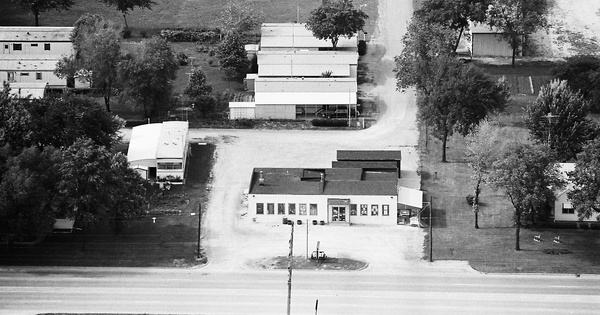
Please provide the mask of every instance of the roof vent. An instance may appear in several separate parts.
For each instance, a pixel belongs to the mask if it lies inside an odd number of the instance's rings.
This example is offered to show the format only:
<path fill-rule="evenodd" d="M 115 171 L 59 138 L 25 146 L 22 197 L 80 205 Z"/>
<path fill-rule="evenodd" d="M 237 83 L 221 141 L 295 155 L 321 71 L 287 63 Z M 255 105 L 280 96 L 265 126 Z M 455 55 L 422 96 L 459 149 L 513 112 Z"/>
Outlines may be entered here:
<path fill-rule="evenodd" d="M 259 174 L 259 184 L 260 186 L 264 186 L 264 182 L 263 171 L 260 171 Z"/>
<path fill-rule="evenodd" d="M 324 182 L 325 176 L 325 174 L 324 173 L 320 173 L 320 181 L 323 182 Z"/>

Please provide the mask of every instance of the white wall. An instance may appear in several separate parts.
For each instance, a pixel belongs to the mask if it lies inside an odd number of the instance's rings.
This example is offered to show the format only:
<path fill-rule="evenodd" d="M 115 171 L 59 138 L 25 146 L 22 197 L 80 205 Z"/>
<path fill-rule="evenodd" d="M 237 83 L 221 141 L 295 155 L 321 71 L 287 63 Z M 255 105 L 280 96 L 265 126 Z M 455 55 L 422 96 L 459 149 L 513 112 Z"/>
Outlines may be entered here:
<path fill-rule="evenodd" d="M 347 207 L 346 214 L 346 222 L 354 224 L 393 225 L 397 224 L 397 196 L 346 196 L 342 195 L 336 196 L 312 195 L 262 195 L 250 194 L 248 197 L 248 214 L 258 222 L 282 222 L 283 217 L 293 220 L 311 220 L 324 221 L 330 224 L 332 219 L 331 206 L 328 207 L 328 198 L 350 199 L 350 204 L 357 204 L 357 216 L 350 215 L 350 206 Z M 318 205 L 318 215 L 310 215 L 309 206 L 312 203 Z M 307 211 L 307 215 L 300 215 L 299 204 L 306 203 Z M 261 215 L 256 213 L 257 207 L 257 203 L 264 203 L 264 214 Z M 289 215 L 289 203 L 296 204 L 296 214 Z M 382 205 L 389 205 L 389 215 L 383 217 Z M 274 214 L 268 214 L 267 203 L 274 203 Z M 285 214 L 278 214 L 278 204 L 284 203 Z M 360 204 L 367 205 L 367 215 L 361 215 Z M 377 205 L 378 211 L 378 215 L 371 215 L 372 205 Z"/>
<path fill-rule="evenodd" d="M 297 106 L 288 104 L 257 104 L 255 108 L 255 119 L 296 119 L 296 113 L 295 108 Z"/>
<path fill-rule="evenodd" d="M 11 41 L 9 42 L 4 42 L 0 43 L 0 51 L 3 54 L 8 54 L 17 56 L 20 55 L 28 55 L 51 56 L 67 56 L 71 54 L 73 50 L 73 46 L 71 42 L 42 42 L 44 41 L 37 42 L 15 41 Z M 14 44 L 21 44 L 21 50 L 14 50 L 15 47 Z M 45 44 L 50 44 L 50 50 L 45 50 Z"/>
<path fill-rule="evenodd" d="M 574 222 L 579 221 L 576 209 L 573 213 L 563 213 L 563 204 L 567 207 L 572 207 L 570 200 L 568 200 L 566 191 L 557 196 L 554 205 L 554 221 L 570 221 Z M 583 222 L 597 222 L 596 218 L 594 216 L 588 219 L 584 219 Z"/>
<path fill-rule="evenodd" d="M 3 80 L 9 81 L 9 72 L 13 74 L 13 78 L 12 82 L 22 83 L 31 82 L 45 82 L 51 85 L 66 86 L 66 79 L 62 79 L 57 77 L 52 71 L 46 71 L 42 70 L 36 71 L 2 71 L 0 68 L 0 71 L 4 72 L 2 76 Z M 41 73 L 41 79 L 38 79 L 37 73 Z"/>

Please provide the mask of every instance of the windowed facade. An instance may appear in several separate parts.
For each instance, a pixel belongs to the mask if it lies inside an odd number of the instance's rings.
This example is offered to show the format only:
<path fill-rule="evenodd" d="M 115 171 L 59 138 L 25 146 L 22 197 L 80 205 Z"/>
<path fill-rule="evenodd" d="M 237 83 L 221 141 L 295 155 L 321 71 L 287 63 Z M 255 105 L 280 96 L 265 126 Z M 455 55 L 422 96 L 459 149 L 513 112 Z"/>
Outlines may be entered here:
<path fill-rule="evenodd" d="M 300 204 L 299 205 L 299 214 L 302 215 L 306 215 L 307 213 L 306 204 L 302 203 Z"/>
<path fill-rule="evenodd" d="M 274 203 L 268 203 L 267 206 L 267 214 L 274 214 Z"/>
<path fill-rule="evenodd" d="M 285 204 L 283 203 L 278 203 L 278 208 L 276 209 L 278 209 L 277 213 L 280 214 L 285 214 Z"/>
<path fill-rule="evenodd" d="M 173 170 L 178 169 L 182 169 L 182 163 L 180 162 L 160 162 L 162 163 L 157 163 L 157 169 Z"/>
<path fill-rule="evenodd" d="M 371 216 L 378 216 L 378 205 L 371 205 Z"/>
<path fill-rule="evenodd" d="M 364 204 L 361 204 L 360 207 L 360 214 L 361 216 L 365 216 L 368 215 L 368 205 Z"/>
<path fill-rule="evenodd" d="M 382 205 L 382 215 L 385 216 L 389 216 L 389 205 Z"/>
<path fill-rule="evenodd" d="M 256 211 L 257 215 L 260 214 L 260 215 L 264 214 L 264 203 L 257 203 L 256 206 Z"/>
<path fill-rule="evenodd" d="M 352 216 L 356 216 L 357 214 L 357 204 L 351 204 L 350 207 L 350 215 Z"/>
<path fill-rule="evenodd" d="M 309 208 L 310 214 L 310 215 L 314 216 L 318 215 L 317 204 L 310 204 L 310 210 Z"/>
<path fill-rule="evenodd" d="M 573 214 L 575 213 L 574 208 L 570 205 L 568 205 L 562 204 L 562 213 L 565 214 Z"/>
<path fill-rule="evenodd" d="M 295 215 L 296 213 L 296 204 L 292 203 L 289 203 L 288 206 L 288 214 L 291 215 Z"/>

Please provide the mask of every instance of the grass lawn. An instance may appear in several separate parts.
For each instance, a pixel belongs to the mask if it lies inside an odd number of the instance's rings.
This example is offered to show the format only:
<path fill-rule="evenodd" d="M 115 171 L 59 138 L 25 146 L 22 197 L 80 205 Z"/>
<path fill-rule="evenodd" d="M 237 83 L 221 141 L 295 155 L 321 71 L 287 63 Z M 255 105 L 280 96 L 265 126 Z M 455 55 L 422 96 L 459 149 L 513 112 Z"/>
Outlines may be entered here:
<path fill-rule="evenodd" d="M 199 203 L 206 204 L 209 196 L 206 190 L 212 165 L 214 145 L 200 146 L 196 144 L 191 144 L 192 155 L 190 157 L 185 186 L 173 186 L 172 191 L 152 195 L 149 208 L 151 214 L 139 220 L 126 222 L 122 231 L 116 236 L 110 224 L 97 224 L 83 235 L 81 231 L 75 231 L 71 234 L 50 234 L 40 244 L 18 247 L 9 251 L 5 246 L 0 247 L 0 265 L 50 265 L 73 266 L 190 266 L 198 263 L 194 260 L 197 242 L 198 215 L 191 216 L 190 213 L 197 213 Z M 164 215 L 165 210 L 182 211 L 179 215 Z M 85 238 L 85 250 L 83 248 Z M 154 223 L 152 217 L 156 218 Z"/>
<path fill-rule="evenodd" d="M 538 228 L 521 230 L 521 251 L 515 251 L 515 232 L 512 221 L 512 206 L 502 193 L 487 186 L 482 188 L 479 222 L 480 229 L 474 229 L 474 215 L 465 198 L 468 194 L 472 194 L 470 171 L 465 158 L 465 139 L 460 136 L 453 136 L 448 142 L 447 163 L 441 163 L 441 142 L 430 139 L 427 144 L 427 150 L 423 149 L 421 157 L 422 171 L 422 187 L 426 194 L 426 200 L 433 196 L 433 259 L 438 260 L 467 260 L 473 268 L 486 272 L 509 272 L 600 273 L 600 235 L 599 230 Z M 498 116 L 493 119 L 498 125 L 505 140 L 527 138 L 527 130 L 512 122 L 517 120 L 518 115 L 509 114 Z M 544 252 L 555 250 L 567 250 L 569 254 L 548 254 Z M 533 241 L 533 236 L 541 234 L 544 241 L 539 243 Z M 551 241 L 560 235 L 562 243 L 557 245 Z M 425 148 L 423 132 L 420 147 Z M 428 247 L 424 253 L 430 253 Z"/>

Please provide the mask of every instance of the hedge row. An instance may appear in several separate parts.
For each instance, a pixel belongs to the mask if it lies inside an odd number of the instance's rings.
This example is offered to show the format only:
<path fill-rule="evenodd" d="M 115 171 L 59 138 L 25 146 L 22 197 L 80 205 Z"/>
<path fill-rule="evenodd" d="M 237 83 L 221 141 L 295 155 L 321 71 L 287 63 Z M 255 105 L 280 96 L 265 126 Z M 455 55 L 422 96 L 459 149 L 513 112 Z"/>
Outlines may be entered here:
<path fill-rule="evenodd" d="M 208 28 L 190 29 L 178 28 L 176 29 L 164 29 L 160 31 L 160 36 L 165 39 L 172 42 L 216 42 L 220 39 L 221 35 L 221 30 L 217 28 Z"/>

